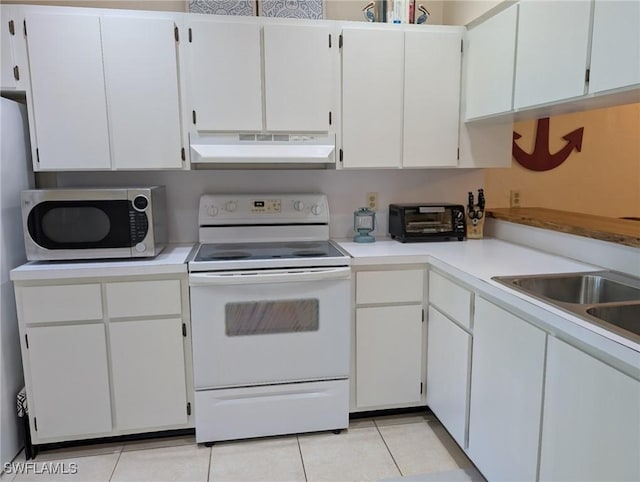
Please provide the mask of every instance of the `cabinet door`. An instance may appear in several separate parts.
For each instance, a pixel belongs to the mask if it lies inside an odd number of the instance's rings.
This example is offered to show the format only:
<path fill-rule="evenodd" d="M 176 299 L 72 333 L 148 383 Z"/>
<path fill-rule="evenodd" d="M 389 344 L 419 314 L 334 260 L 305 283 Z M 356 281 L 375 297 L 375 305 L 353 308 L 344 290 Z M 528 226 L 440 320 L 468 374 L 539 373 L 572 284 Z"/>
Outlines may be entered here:
<path fill-rule="evenodd" d="M 429 32 L 411 31 L 405 33 L 404 114 L 404 135 L 402 166 L 407 167 L 424 167 L 457 166 L 460 89 L 461 46 L 462 31 L 448 32 Z"/>
<path fill-rule="evenodd" d="M 26 15 L 28 56 L 29 61 L 36 145 L 38 155 L 33 155 L 35 170 L 76 170 L 109 169 L 111 165 L 100 26 L 99 17 L 90 15 L 44 14 L 33 13 Z"/>
<path fill-rule="evenodd" d="M 332 50 L 329 46 L 329 28 L 325 26 L 264 25 L 265 100 L 266 112 L 266 129 L 270 131 L 284 130 L 289 131 L 329 131 L 329 114 L 331 107 L 332 75 L 331 55 Z"/>
<path fill-rule="evenodd" d="M 109 380 L 104 324 L 95 324 L 31 328 L 27 330 L 30 379 L 33 404 L 30 408 L 30 417 L 37 417 L 37 427 L 32 423 L 32 433 L 41 441 L 51 438 L 61 439 L 86 435 L 108 434 L 112 429 Z"/>
<path fill-rule="evenodd" d="M 16 32 L 19 27 L 18 20 L 14 15 L 14 7 L 7 5 L 3 5 L 0 11 L 0 17 L 1 21 L 0 30 L 0 87 L 3 89 L 15 89 L 17 86 L 17 82 L 14 76 L 15 59 L 14 54 L 13 44 Z M 13 34 L 10 30 L 10 22 L 13 22 Z"/>
<path fill-rule="evenodd" d="M 514 104 L 517 109 L 561 100 L 584 95 L 590 27 L 591 1 L 587 0 L 564 1 L 538 0 L 522 0 L 520 4 L 515 81 Z"/>
<path fill-rule="evenodd" d="M 344 167 L 400 167 L 402 150 L 403 92 L 403 72 L 404 32 L 394 30 L 345 28 L 343 32 L 342 67 L 342 107 Z"/>
<path fill-rule="evenodd" d="M 180 115 L 177 48 L 174 36 L 174 22 L 170 19 L 146 18 L 104 17 L 102 21 L 102 38 L 113 164 L 116 169 L 143 169 L 147 168 L 164 169 L 182 167 L 181 151 L 182 145 Z"/>
<path fill-rule="evenodd" d="M 608 0 L 595 0 L 589 87 L 589 93 L 599 92 L 617 88 L 640 84 L 640 2 L 636 1 Z"/>
<path fill-rule="evenodd" d="M 469 391 L 471 336 L 434 308 L 430 306 L 428 319 L 427 376 L 427 404 L 461 447 L 466 447 L 467 410 Z"/>
<path fill-rule="evenodd" d="M 480 298 L 476 298 L 473 336 L 468 451 L 470 458 L 488 480 L 535 480 L 537 471 L 541 416 L 545 346 L 545 333 L 515 316 Z"/>
<path fill-rule="evenodd" d="M 182 329 L 182 321 L 178 318 L 148 320 L 115 322 L 109 323 L 109 333 L 116 421 L 118 430 L 128 430 L 187 424 L 185 368 Z"/>
<path fill-rule="evenodd" d="M 480 117 L 507 112 L 512 109 L 516 40 L 516 32 L 518 12 L 518 5 L 514 5 L 508 8 L 469 30 L 465 44 L 464 60 L 465 64 L 465 116 L 467 120 Z"/>
<path fill-rule="evenodd" d="M 357 408 L 394 405 L 399 404 L 418 403 L 421 399 L 422 354 L 423 340 L 422 306 L 418 305 L 357 308 L 356 313 L 356 404 Z"/>
<path fill-rule="evenodd" d="M 200 131 L 261 131 L 263 126 L 262 94 L 261 41 L 260 24 L 229 23 L 205 21 L 192 21 L 189 25 L 192 31 L 192 42 L 190 46 L 190 81 L 191 103 L 196 114 L 196 129 Z"/>
<path fill-rule="evenodd" d="M 583 352 L 555 338 L 550 338 L 548 347 L 540 469 L 540 480 L 556 481 L 577 480 L 605 481 L 640 480 L 640 464 L 638 457 L 640 450 L 640 382 Z"/>

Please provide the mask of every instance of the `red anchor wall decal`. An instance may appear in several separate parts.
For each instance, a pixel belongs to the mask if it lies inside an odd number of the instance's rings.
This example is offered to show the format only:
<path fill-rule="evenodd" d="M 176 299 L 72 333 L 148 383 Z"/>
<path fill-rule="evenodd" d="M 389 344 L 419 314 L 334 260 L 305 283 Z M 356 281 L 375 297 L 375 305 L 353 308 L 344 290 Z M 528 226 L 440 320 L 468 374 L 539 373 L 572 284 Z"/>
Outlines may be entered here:
<path fill-rule="evenodd" d="M 562 137 L 567 141 L 564 147 L 552 155 L 549 149 L 549 118 L 538 119 L 534 149 L 532 153 L 526 153 L 515 141 L 521 137 L 520 133 L 513 131 L 513 146 L 512 150 L 513 156 L 519 164 L 528 169 L 535 171 L 545 171 L 553 169 L 557 167 L 565 161 L 574 149 L 580 153 L 583 136 L 584 127 L 579 128 Z"/>

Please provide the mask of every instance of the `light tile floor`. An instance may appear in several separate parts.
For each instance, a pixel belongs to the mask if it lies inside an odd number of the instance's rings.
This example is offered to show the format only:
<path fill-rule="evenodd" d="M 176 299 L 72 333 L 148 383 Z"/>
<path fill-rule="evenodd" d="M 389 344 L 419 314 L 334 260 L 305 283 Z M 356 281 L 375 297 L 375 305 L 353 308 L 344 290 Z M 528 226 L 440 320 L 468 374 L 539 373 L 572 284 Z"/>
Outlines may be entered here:
<path fill-rule="evenodd" d="M 217 443 L 211 448 L 196 444 L 193 436 L 168 437 L 141 441 L 84 446 L 44 451 L 39 453 L 29 473 L 19 474 L 4 473 L 0 478 L 1 482 L 50 481 L 102 482 L 111 481 L 258 481 L 262 482 L 299 481 L 334 481 L 338 482 L 375 480 L 398 481 L 405 477 L 407 481 L 483 481 L 481 476 L 437 420 L 430 414 L 414 413 L 352 420 L 349 429 L 338 435 L 327 432 Z M 46 465 L 68 473 L 45 474 Z M 13 463 L 25 463 L 22 453 Z"/>

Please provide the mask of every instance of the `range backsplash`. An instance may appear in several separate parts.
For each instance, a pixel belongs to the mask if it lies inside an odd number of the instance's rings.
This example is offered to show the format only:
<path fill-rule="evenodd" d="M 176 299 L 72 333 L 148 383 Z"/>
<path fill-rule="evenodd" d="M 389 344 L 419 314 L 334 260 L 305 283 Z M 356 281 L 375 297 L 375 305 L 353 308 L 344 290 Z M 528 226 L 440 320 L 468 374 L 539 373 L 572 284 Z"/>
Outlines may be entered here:
<path fill-rule="evenodd" d="M 366 192 L 377 192 L 379 209 L 377 217 L 377 227 L 373 234 L 377 237 L 387 236 L 388 204 L 395 202 L 448 202 L 465 204 L 468 192 L 484 186 L 484 174 L 482 169 L 434 169 L 430 170 L 234 170 L 121 172 L 65 172 L 43 177 L 39 187 L 63 187 L 165 185 L 167 190 L 169 241 L 174 243 L 193 242 L 198 240 L 197 215 L 199 196 L 204 193 L 219 193 L 320 192 L 328 195 L 330 210 L 330 229 L 332 238 L 345 238 L 353 236 L 353 210 L 366 204 Z"/>

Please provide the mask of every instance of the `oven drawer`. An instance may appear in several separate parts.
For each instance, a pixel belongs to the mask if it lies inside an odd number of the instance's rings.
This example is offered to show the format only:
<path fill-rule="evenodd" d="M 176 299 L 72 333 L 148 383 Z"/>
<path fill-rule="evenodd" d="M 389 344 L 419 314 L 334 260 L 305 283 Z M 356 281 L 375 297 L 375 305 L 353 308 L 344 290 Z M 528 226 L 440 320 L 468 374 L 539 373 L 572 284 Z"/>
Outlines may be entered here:
<path fill-rule="evenodd" d="M 349 382 L 345 379 L 328 381 L 241 388 L 196 391 L 195 397 L 196 431 L 196 443 L 316 431 L 348 428 L 349 390 Z"/>

